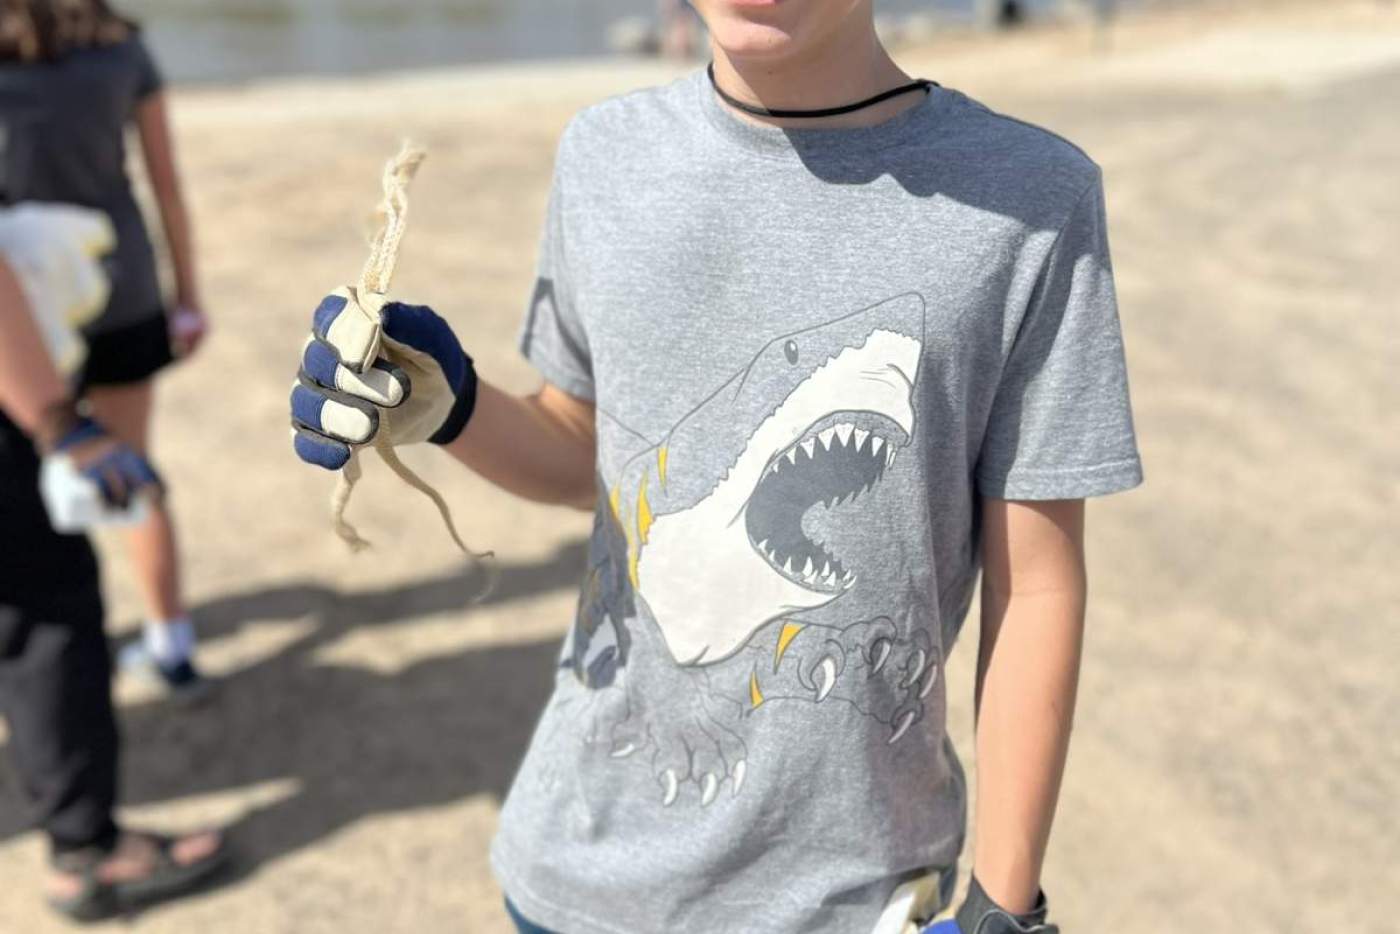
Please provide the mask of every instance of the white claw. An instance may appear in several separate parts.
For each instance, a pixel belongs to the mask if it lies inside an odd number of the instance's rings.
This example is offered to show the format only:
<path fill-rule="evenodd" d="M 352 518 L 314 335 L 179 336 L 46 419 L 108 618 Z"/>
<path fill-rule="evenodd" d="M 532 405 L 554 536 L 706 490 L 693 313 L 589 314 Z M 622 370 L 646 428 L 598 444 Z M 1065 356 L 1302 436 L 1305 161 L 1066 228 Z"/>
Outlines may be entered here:
<path fill-rule="evenodd" d="M 871 442 L 870 452 L 872 457 L 879 455 L 884 442 L 884 441 L 880 436 L 876 435 Z"/>
<path fill-rule="evenodd" d="M 818 437 L 824 449 L 829 450 L 831 444 L 832 438 L 835 433 L 835 428 L 829 427 L 818 434 Z"/>
<path fill-rule="evenodd" d="M 819 680 L 816 701 L 821 702 L 827 697 L 834 686 L 836 675 L 836 669 L 835 660 L 828 656 L 823 658 L 819 666 Z"/>
<path fill-rule="evenodd" d="M 870 436 L 870 432 L 862 429 L 856 429 L 854 433 L 856 444 L 856 448 L 858 451 L 863 448 L 868 437 Z M 878 444 L 879 440 L 878 435 L 873 443 Z"/>
<path fill-rule="evenodd" d="M 816 442 L 814 438 L 810 438 L 801 443 L 800 447 L 803 449 L 809 458 L 814 457 L 815 444 Z"/>
<path fill-rule="evenodd" d="M 847 423 L 836 426 L 836 435 L 839 442 L 843 446 L 847 445 L 849 439 L 854 429 L 853 425 Z"/>
<path fill-rule="evenodd" d="M 856 578 L 854 572 L 848 571 L 842 579 L 841 583 L 844 588 L 849 588 L 854 582 Z"/>
<path fill-rule="evenodd" d="M 916 662 L 911 663 L 909 676 L 901 686 L 910 686 L 914 684 L 922 673 L 927 659 L 927 655 L 923 649 L 917 649 L 915 654 Z"/>
<path fill-rule="evenodd" d="M 668 769 L 662 774 L 662 779 L 664 788 L 663 801 L 663 806 L 671 806 L 675 801 L 677 797 L 679 789 L 678 779 L 674 770 Z"/>
<path fill-rule="evenodd" d="M 716 776 L 712 773 L 707 773 L 704 777 L 702 784 L 701 806 L 708 806 L 714 799 L 718 791 L 719 784 Z"/>
<path fill-rule="evenodd" d="M 904 713 L 896 725 L 892 736 L 887 740 L 887 744 L 892 744 L 899 740 L 913 723 L 915 718 L 915 711 L 909 710 Z"/>
<path fill-rule="evenodd" d="M 733 786 L 732 795 L 737 796 L 742 788 L 746 772 L 746 760 L 739 760 L 734 766 L 731 773 L 733 781 Z"/>
<path fill-rule="evenodd" d="M 887 459 L 887 469 L 892 466 L 895 459 L 896 451 L 897 450 L 893 444 L 889 444 L 886 449 Z"/>
<path fill-rule="evenodd" d="M 892 644 L 887 640 L 881 638 L 877 647 L 872 654 L 871 666 L 872 670 L 872 674 L 878 673 L 883 667 L 890 655 L 892 650 Z"/>
<path fill-rule="evenodd" d="M 937 665 L 930 665 L 926 677 L 926 681 L 918 693 L 918 697 L 923 700 L 931 691 L 937 679 Z"/>
<path fill-rule="evenodd" d="M 614 749 L 610 754 L 610 758 L 623 758 L 630 755 L 636 751 L 636 745 L 629 741 Z"/>

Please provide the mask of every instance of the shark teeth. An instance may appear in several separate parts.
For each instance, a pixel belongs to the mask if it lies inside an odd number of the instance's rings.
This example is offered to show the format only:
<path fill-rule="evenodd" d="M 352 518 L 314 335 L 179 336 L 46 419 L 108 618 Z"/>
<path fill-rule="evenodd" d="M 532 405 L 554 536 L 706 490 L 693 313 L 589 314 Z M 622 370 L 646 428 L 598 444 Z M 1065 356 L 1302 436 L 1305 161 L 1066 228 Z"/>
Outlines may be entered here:
<path fill-rule="evenodd" d="M 836 431 L 835 426 L 826 429 L 819 433 L 818 438 L 824 449 L 830 450 L 831 441 Z"/>
<path fill-rule="evenodd" d="M 869 431 L 861 429 L 855 429 L 854 434 L 857 451 L 860 451 L 864 446 L 867 439 L 870 435 Z M 875 444 L 879 444 L 879 439 L 877 435 Z"/>
<path fill-rule="evenodd" d="M 843 423 L 836 426 L 836 435 L 837 439 L 842 446 L 847 446 L 849 440 L 854 430 L 854 426 L 849 423 Z"/>
<path fill-rule="evenodd" d="M 800 446 L 806 454 L 808 458 L 814 457 L 815 446 L 816 442 L 816 438 L 810 438 L 800 444 Z"/>

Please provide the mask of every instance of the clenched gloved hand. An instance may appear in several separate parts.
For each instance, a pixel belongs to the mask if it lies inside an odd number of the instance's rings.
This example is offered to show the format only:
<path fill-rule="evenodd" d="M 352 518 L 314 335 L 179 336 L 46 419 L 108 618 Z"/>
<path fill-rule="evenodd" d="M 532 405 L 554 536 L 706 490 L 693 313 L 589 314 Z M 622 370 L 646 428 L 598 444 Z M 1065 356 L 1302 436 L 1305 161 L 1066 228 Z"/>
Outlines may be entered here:
<path fill-rule="evenodd" d="M 383 302 L 383 297 L 346 288 L 327 296 L 314 313 L 311 339 L 307 342 L 290 402 L 296 454 L 305 462 L 337 471 L 349 460 L 351 447 L 367 444 L 378 438 L 394 445 L 424 442 L 446 445 L 458 437 L 472 414 L 478 383 L 474 367 L 449 325 L 428 307 Z"/>
<path fill-rule="evenodd" d="M 940 922 L 926 929 L 924 934 L 1059 934 L 1059 927 L 1046 922 L 1048 906 L 1044 893 L 1039 894 L 1034 909 L 1024 914 L 1012 914 L 994 903 L 974 876 L 966 899 L 955 915 L 955 919 Z"/>

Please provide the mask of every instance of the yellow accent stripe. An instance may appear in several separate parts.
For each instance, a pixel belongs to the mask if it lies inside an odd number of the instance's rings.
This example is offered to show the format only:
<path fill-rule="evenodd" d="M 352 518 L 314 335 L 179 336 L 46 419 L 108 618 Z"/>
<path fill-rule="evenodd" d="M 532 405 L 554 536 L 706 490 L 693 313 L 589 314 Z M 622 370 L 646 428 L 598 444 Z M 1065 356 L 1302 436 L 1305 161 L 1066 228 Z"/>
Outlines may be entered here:
<path fill-rule="evenodd" d="M 660 484 L 664 487 L 666 483 L 667 471 L 668 447 L 663 445 L 658 448 L 657 457 Z"/>
<path fill-rule="evenodd" d="M 614 517 L 621 524 L 620 507 L 620 486 L 615 486 L 610 493 L 609 498 L 609 504 Z"/>
<path fill-rule="evenodd" d="M 763 704 L 765 699 L 759 685 L 755 670 L 751 674 L 749 689 L 752 708 L 756 709 Z"/>
<path fill-rule="evenodd" d="M 789 621 L 784 624 L 776 648 L 774 662 L 774 671 L 776 672 L 785 653 L 793 639 L 805 628 L 804 624 Z"/>
<path fill-rule="evenodd" d="M 649 531 L 653 521 L 653 516 L 646 495 L 647 484 L 649 477 L 644 472 L 639 489 L 637 503 L 637 529 L 639 540 L 638 549 L 647 542 Z"/>

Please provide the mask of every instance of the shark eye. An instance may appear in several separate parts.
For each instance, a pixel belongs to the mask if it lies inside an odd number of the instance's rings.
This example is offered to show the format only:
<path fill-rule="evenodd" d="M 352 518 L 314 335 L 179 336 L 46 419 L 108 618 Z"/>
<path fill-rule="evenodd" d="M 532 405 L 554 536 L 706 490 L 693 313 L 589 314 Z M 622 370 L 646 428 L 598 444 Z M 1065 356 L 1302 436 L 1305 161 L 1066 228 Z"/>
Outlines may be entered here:
<path fill-rule="evenodd" d="M 784 352 L 787 359 L 790 364 L 796 364 L 798 361 L 798 348 L 795 340 L 788 340 L 784 346 Z"/>

